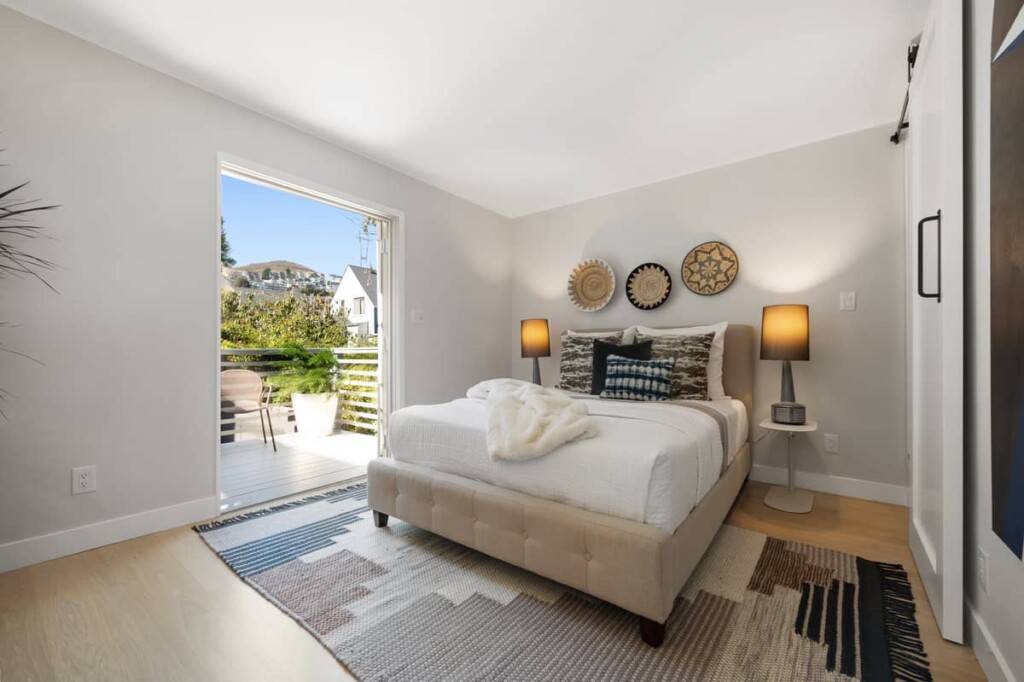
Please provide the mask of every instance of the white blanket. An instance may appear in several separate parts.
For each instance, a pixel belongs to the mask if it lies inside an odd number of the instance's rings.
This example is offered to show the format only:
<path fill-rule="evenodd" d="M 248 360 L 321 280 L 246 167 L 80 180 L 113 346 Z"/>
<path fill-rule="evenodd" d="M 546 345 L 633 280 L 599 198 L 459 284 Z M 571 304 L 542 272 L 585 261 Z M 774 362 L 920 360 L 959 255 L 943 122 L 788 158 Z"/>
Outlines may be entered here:
<path fill-rule="evenodd" d="M 514 379 L 496 379 L 479 383 L 468 390 L 467 397 L 484 399 L 487 416 L 487 431 L 486 440 L 488 453 L 493 460 L 527 460 L 545 455 L 565 443 L 595 436 L 595 423 L 589 416 L 586 404 L 569 397 L 564 393 Z"/>

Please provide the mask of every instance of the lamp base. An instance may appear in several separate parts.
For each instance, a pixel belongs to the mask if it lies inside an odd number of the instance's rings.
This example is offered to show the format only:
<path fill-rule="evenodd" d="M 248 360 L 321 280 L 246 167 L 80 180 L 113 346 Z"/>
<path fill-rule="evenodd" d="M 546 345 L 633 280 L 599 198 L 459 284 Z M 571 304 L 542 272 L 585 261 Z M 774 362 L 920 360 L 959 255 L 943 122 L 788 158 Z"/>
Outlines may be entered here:
<path fill-rule="evenodd" d="M 778 402 L 771 405 L 771 417 L 773 422 L 781 424 L 796 425 L 803 425 L 806 421 L 806 409 L 804 405 L 794 402 Z"/>

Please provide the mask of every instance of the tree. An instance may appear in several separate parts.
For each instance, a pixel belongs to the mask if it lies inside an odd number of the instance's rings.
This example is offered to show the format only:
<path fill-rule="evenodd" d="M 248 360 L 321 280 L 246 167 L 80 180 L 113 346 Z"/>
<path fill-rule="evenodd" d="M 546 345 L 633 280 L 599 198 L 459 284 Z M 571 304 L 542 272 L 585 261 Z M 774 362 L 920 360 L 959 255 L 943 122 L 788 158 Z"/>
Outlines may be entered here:
<path fill-rule="evenodd" d="M 222 264 L 230 267 L 236 265 L 236 260 L 230 256 L 231 249 L 224 226 L 225 224 L 225 220 L 222 216 L 220 219 L 221 259 Z"/>
<path fill-rule="evenodd" d="M 262 274 L 262 280 L 269 280 L 272 278 L 272 274 L 270 268 L 268 267 L 263 269 Z"/>
<path fill-rule="evenodd" d="M 286 269 L 285 273 L 286 279 L 291 280 L 293 279 L 293 272 L 290 267 Z"/>

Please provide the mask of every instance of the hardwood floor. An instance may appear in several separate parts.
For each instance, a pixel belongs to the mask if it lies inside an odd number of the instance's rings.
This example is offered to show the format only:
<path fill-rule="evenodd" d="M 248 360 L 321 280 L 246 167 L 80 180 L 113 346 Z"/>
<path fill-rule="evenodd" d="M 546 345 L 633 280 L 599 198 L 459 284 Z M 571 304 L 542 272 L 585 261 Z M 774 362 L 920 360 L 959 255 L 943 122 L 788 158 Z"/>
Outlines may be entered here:
<path fill-rule="evenodd" d="M 0 681 L 100 680 L 202 680 L 342 680 L 353 679 L 317 641 L 292 620 L 240 581 L 189 528 L 164 532 L 0 575 Z M 907 512 L 905 508 L 817 493 L 814 510 L 809 515 L 792 515 L 766 508 L 761 502 L 768 487 L 751 481 L 745 486 L 727 522 L 771 535 L 859 554 L 869 559 L 900 562 L 910 570 L 924 639 L 936 680 L 985 680 L 971 649 L 944 642 L 938 634 L 906 543 Z"/>

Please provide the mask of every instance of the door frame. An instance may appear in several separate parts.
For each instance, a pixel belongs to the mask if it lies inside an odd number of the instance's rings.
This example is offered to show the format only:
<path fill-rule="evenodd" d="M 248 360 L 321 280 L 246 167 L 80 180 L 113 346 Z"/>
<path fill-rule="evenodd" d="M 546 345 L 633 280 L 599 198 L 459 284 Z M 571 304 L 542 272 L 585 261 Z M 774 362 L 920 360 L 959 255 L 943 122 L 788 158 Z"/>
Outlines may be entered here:
<path fill-rule="evenodd" d="M 942 147 L 943 170 L 941 182 L 942 206 L 942 242 L 941 266 L 942 280 L 942 351 L 942 537 L 941 548 L 937 549 L 917 520 L 915 513 L 916 488 L 913 474 L 914 462 L 910 466 L 910 498 L 909 545 L 942 637 L 961 644 L 964 640 L 964 361 L 964 197 L 963 8 L 958 0 L 934 0 L 928 21 L 934 11 L 941 12 L 941 54 L 935 55 L 934 67 L 938 68 L 943 88 L 942 139 L 953 142 Z M 907 259 L 908 326 L 912 324 L 911 302 L 917 297 L 915 251 L 908 248 Z M 909 244 L 913 243 L 910 233 L 924 215 L 914 215 L 908 194 L 906 224 Z M 913 415 L 908 411 L 908 444 L 913 436 Z M 908 381 L 908 401 L 913 409 L 913 383 Z M 907 175 L 909 193 L 911 164 L 908 156 Z M 914 361 L 911 355 L 908 359 L 908 378 Z M 908 352 L 912 351 L 912 341 L 908 333 Z"/>
<path fill-rule="evenodd" d="M 222 199 L 222 173 L 227 172 L 251 182 L 383 219 L 387 234 L 378 235 L 378 240 L 386 243 L 386 263 L 379 264 L 385 281 L 379 281 L 379 288 L 387 292 L 384 318 L 379 320 L 378 343 L 386 363 L 382 384 L 388 409 L 393 411 L 405 405 L 405 301 L 404 297 L 406 270 L 405 247 L 405 215 L 402 211 L 378 202 L 344 192 L 330 186 L 221 151 L 217 156 L 215 171 L 216 198 L 214 215 L 211 221 L 215 246 L 211 281 L 213 290 L 219 290 Z M 214 450 L 215 474 L 214 494 L 219 511 L 221 489 L 220 396 L 220 300 L 218 295 L 214 301 L 214 317 L 216 324 L 214 405 L 217 409 L 211 411 L 214 420 L 215 446 Z"/>

